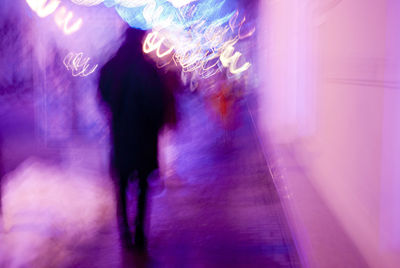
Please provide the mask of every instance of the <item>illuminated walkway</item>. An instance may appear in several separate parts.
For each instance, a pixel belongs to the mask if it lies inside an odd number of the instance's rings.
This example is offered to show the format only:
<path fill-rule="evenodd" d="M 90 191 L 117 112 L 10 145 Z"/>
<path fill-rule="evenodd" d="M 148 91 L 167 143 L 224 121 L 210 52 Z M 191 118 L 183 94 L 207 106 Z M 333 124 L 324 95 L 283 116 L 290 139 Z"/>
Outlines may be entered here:
<path fill-rule="evenodd" d="M 182 106 L 181 121 L 176 133 L 162 142 L 166 155 L 163 159 L 162 171 L 166 174 L 163 188 L 158 182 L 153 187 L 149 232 L 149 249 L 147 257 L 124 251 L 119 247 L 114 218 L 112 191 L 108 178 L 98 170 L 90 170 L 86 164 L 78 163 L 86 158 L 95 158 L 102 154 L 99 148 L 80 145 L 75 151 L 77 157 L 69 157 L 73 163 L 58 165 L 33 159 L 19 167 L 13 175 L 13 181 L 5 187 L 4 206 L 4 229 L 1 233 L 0 250 L 0 267 L 88 267 L 300 267 L 299 260 L 280 202 L 244 105 L 239 110 L 237 128 L 226 135 L 214 121 L 201 101 L 193 96 L 183 96 L 181 100 Z"/>

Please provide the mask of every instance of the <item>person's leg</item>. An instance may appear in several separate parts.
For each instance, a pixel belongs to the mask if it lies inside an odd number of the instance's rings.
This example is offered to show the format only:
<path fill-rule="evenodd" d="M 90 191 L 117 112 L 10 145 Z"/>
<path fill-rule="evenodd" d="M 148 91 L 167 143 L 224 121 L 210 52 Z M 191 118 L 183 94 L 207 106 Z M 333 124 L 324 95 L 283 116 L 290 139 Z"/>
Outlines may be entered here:
<path fill-rule="evenodd" d="M 125 174 L 120 173 L 115 186 L 116 193 L 117 209 L 117 214 L 119 233 L 121 241 L 125 246 L 129 246 L 132 244 L 132 240 L 129 226 L 127 210 L 127 199 L 126 197 L 128 185 L 128 178 L 130 177 Z"/>
<path fill-rule="evenodd" d="M 144 231 L 146 212 L 147 205 L 147 201 L 148 183 L 147 178 L 150 172 L 142 171 L 140 171 L 138 175 L 139 179 L 139 189 L 137 207 L 137 213 L 135 223 L 135 245 L 139 248 L 145 248 L 146 244 L 145 232 Z"/>

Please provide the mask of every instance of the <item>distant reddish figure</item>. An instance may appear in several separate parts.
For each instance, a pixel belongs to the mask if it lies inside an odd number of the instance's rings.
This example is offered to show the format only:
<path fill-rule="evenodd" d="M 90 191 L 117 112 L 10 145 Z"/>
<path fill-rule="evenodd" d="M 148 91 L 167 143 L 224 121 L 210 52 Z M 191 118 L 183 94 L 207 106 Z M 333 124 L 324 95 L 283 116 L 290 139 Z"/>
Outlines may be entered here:
<path fill-rule="evenodd" d="M 212 85 L 209 86 L 211 90 L 209 92 L 206 98 L 207 103 L 210 112 L 212 116 L 216 121 L 220 125 L 224 131 L 224 141 L 226 142 L 232 140 L 231 134 L 233 130 L 237 128 L 240 123 L 238 116 L 239 106 L 240 100 L 242 99 L 243 93 L 241 87 L 238 83 L 234 81 L 230 81 L 223 73 L 219 73 L 214 79 Z"/>

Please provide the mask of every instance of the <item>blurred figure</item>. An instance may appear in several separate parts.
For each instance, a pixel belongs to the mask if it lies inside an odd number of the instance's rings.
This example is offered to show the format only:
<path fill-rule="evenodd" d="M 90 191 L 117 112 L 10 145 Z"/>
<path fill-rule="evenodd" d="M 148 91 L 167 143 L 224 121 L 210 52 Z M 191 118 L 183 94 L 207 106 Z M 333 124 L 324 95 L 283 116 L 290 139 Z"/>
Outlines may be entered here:
<path fill-rule="evenodd" d="M 224 73 L 220 72 L 210 81 L 213 82 L 209 86 L 209 92 L 206 97 L 207 103 L 210 111 L 213 116 L 218 124 L 223 128 L 224 132 L 224 142 L 226 143 L 231 141 L 232 137 L 230 136 L 233 130 L 237 128 L 240 123 L 238 116 L 239 108 L 239 104 L 242 99 L 244 94 L 242 85 L 234 80 L 230 80 Z"/>
<path fill-rule="evenodd" d="M 116 181 L 117 209 L 118 222 L 121 240 L 126 247 L 133 246 L 128 220 L 126 191 L 128 187 L 129 179 L 137 176 L 139 183 L 138 200 L 134 239 L 135 246 L 139 249 L 145 249 L 146 239 L 144 230 L 146 211 L 148 183 L 147 178 L 152 171 L 158 168 L 158 135 L 160 130 L 165 123 L 167 106 L 167 89 L 153 65 L 145 59 L 142 50 L 142 42 L 145 31 L 129 28 L 126 32 L 126 39 L 114 57 L 105 64 L 100 73 L 99 90 L 102 99 L 109 108 L 110 114 L 113 147 L 111 161 L 112 172 Z"/>

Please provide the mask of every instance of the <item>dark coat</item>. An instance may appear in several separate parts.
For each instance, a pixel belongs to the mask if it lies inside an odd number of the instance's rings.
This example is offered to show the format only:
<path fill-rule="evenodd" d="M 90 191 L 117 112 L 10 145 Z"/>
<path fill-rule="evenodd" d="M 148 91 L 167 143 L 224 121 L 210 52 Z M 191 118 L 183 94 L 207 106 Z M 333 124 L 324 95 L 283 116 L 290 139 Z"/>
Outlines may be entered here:
<path fill-rule="evenodd" d="M 141 50 L 141 40 L 144 32 L 137 30 L 131 30 L 130 35 L 113 58 L 102 67 L 100 75 L 99 88 L 102 99 L 107 104 L 110 109 L 111 115 L 111 123 L 113 150 L 113 164 L 115 169 L 121 174 L 129 175 L 135 170 L 146 172 L 150 172 L 158 167 L 157 155 L 158 151 L 157 140 L 158 142 L 158 134 L 164 123 L 166 106 L 165 99 L 165 94 L 166 90 L 153 64 L 145 58 Z"/>

